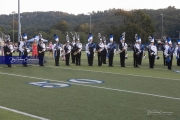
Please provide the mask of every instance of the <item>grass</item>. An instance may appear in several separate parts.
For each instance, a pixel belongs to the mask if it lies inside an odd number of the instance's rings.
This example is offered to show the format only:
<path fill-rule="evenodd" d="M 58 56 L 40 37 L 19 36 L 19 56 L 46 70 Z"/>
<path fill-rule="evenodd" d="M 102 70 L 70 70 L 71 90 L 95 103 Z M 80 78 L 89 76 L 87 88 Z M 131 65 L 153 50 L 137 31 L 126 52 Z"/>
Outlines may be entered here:
<path fill-rule="evenodd" d="M 53 120 L 180 120 L 180 112 L 179 108 L 180 96 L 179 90 L 180 86 L 180 80 L 179 78 L 180 74 L 174 72 L 173 70 L 179 70 L 174 59 L 173 64 L 172 71 L 167 70 L 167 66 L 163 66 L 162 57 L 162 53 L 159 51 L 160 60 L 156 60 L 154 69 L 149 69 L 148 58 L 144 59 L 140 68 L 134 68 L 133 63 L 132 52 L 128 52 L 129 56 L 125 63 L 127 68 L 120 68 L 119 55 L 115 55 L 114 60 L 114 67 L 110 68 L 107 64 L 102 64 L 104 65 L 98 68 L 97 61 L 97 57 L 95 57 L 93 66 L 91 67 L 87 65 L 87 59 L 83 51 L 81 66 L 76 66 L 72 63 L 71 66 L 65 66 L 65 61 L 60 61 L 60 66 L 58 67 L 54 66 L 54 58 L 46 58 L 47 62 L 43 68 L 36 65 L 32 65 L 27 68 L 22 67 L 22 65 L 13 65 L 13 68 L 9 68 L 4 65 L 0 65 L 0 86 L 0 106 L 3 106 L 46 118 Z M 29 82 L 41 82 L 44 81 L 48 81 L 51 83 L 67 83 L 71 85 L 70 87 L 60 88 L 45 88 L 27 84 Z M 81 84 L 68 82 L 69 79 L 75 79 L 73 78 L 82 79 L 89 79 L 102 80 L 104 84 Z M 3 114 L 3 119 L 9 119 L 8 117 L 13 114 L 4 110 L 0 110 L 7 113 Z M 19 120 L 29 120 L 29 117 L 23 118 L 24 116 L 19 115 Z M 148 111 L 154 112 L 148 115 Z"/>

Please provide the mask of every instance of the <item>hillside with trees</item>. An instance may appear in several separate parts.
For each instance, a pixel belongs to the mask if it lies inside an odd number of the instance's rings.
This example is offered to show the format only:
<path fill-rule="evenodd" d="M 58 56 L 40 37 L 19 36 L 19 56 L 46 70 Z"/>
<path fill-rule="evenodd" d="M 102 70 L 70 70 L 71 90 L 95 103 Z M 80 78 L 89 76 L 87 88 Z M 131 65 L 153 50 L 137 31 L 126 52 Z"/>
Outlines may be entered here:
<path fill-rule="evenodd" d="M 180 31 L 180 9 L 176 9 L 173 5 L 163 9 L 153 10 L 146 9 L 138 10 L 125 11 L 121 9 L 111 9 L 103 11 L 92 12 L 91 17 L 91 30 L 94 36 L 94 41 L 98 42 L 97 37 L 98 33 L 100 33 L 108 39 L 110 33 L 114 34 L 114 40 L 119 43 L 119 38 L 123 31 L 127 32 L 126 33 L 126 41 L 129 43 L 134 43 L 134 36 L 136 33 L 141 36 L 143 42 L 146 42 L 149 35 L 154 35 L 156 39 L 160 39 L 162 30 L 162 18 L 161 14 L 163 13 L 163 35 L 167 35 L 174 39 L 178 38 L 178 33 L 175 31 Z M 86 43 L 87 41 L 87 36 L 90 31 L 90 15 L 86 15 L 82 14 L 76 15 L 66 13 L 57 11 L 52 11 L 48 12 L 26 12 L 21 14 L 21 19 L 22 33 L 25 32 L 28 34 L 28 38 L 31 38 L 41 32 L 44 38 L 53 41 L 53 35 L 56 33 L 61 41 L 65 41 L 66 32 L 74 31 L 79 32 L 80 36 L 81 42 Z M 12 40 L 13 29 L 12 24 L 13 26 L 13 15 L 12 14 L 8 15 L 0 15 L 0 28 L 5 34 L 9 34 Z M 18 27 L 18 16 L 16 13 L 14 16 L 14 29 L 15 41 L 17 41 Z"/>

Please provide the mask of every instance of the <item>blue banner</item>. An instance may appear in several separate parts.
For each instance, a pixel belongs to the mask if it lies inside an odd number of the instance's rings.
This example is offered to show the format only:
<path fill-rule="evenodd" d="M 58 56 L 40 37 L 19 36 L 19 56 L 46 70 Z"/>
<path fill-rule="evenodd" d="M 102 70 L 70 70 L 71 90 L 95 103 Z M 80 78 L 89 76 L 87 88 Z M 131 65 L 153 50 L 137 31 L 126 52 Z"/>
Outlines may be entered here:
<path fill-rule="evenodd" d="M 0 56 L 0 64 L 20 64 L 24 63 L 31 64 L 38 64 L 39 63 L 39 59 L 31 56 L 24 57 L 26 56 L 21 57 L 17 56 Z"/>

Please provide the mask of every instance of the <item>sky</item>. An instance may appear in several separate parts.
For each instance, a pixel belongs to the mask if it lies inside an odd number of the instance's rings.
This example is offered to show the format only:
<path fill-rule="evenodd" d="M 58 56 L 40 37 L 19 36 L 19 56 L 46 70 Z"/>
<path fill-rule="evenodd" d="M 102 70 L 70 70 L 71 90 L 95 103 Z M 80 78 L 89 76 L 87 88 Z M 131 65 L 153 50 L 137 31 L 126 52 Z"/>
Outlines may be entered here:
<path fill-rule="evenodd" d="M 129 10 L 136 9 L 157 9 L 166 8 L 169 6 L 175 6 L 175 8 L 180 9 L 180 4 L 178 1 L 180 0 L 150 0 L 103 0 L 57 0 L 20 0 L 20 13 L 25 12 L 44 11 L 44 12 L 49 11 L 57 11 L 66 12 L 70 14 L 76 14 L 74 15 L 85 13 L 83 14 L 88 14 L 88 12 L 97 11 L 102 11 L 112 9 L 114 8 L 119 9 Z M 18 12 L 18 0 L 0 0 L 0 14 L 12 14 L 12 13 L 14 10 L 17 14 Z"/>

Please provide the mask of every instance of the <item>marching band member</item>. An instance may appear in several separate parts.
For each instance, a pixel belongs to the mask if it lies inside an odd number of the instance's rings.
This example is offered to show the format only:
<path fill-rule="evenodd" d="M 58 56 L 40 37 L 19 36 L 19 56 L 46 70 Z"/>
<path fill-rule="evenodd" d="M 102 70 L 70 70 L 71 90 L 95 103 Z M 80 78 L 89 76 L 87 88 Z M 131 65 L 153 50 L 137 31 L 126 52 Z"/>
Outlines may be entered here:
<path fill-rule="evenodd" d="M 140 37 L 139 36 L 138 37 L 136 33 L 135 36 L 135 41 L 136 39 L 135 44 L 133 47 L 133 51 L 134 51 L 133 55 L 134 61 L 134 67 L 138 67 L 138 63 L 139 57 L 140 51 L 141 53 L 139 42 Z"/>
<path fill-rule="evenodd" d="M 177 65 L 180 66 L 180 39 L 176 42 L 178 42 L 178 44 L 175 50 L 176 59 L 177 61 Z"/>
<path fill-rule="evenodd" d="M 149 41 L 150 39 L 151 43 L 148 48 L 149 56 L 149 62 L 150 68 L 154 68 L 155 57 L 157 54 L 157 48 L 154 44 L 154 37 L 153 36 L 149 36 Z"/>
<path fill-rule="evenodd" d="M 70 44 L 72 49 L 71 50 L 71 55 L 72 63 L 75 64 L 75 60 L 76 60 L 74 53 L 75 52 L 74 49 L 75 43 L 76 45 L 75 39 L 75 35 L 71 33 L 72 35 L 72 42 Z"/>
<path fill-rule="evenodd" d="M 165 49 L 164 53 L 166 57 L 167 65 L 169 70 L 172 70 L 172 66 L 173 56 L 175 49 L 172 45 L 171 39 L 168 37 L 167 40 L 169 46 Z"/>
<path fill-rule="evenodd" d="M 88 37 L 89 44 L 88 42 L 86 45 L 86 51 L 88 59 L 88 62 L 89 66 L 92 66 L 93 64 L 94 53 L 96 48 L 95 43 L 94 45 L 93 40 L 92 33 L 90 33 Z"/>
<path fill-rule="evenodd" d="M 59 42 L 58 36 L 55 34 L 54 33 L 54 38 L 56 42 L 53 46 L 54 55 L 55 61 L 55 66 L 59 66 L 59 58 L 61 53 L 62 47 L 62 46 Z"/>
<path fill-rule="evenodd" d="M 24 48 L 23 50 L 24 42 L 24 40 L 23 42 L 22 37 L 21 34 L 19 39 L 21 40 L 18 42 L 19 53 L 19 57 L 22 57 L 23 55 Z"/>
<path fill-rule="evenodd" d="M 76 61 L 76 65 L 78 66 L 79 65 L 80 67 L 81 63 L 81 56 L 82 44 L 81 45 L 80 40 L 79 35 L 76 37 L 77 39 L 75 46 L 76 50 L 75 53 L 76 51 L 76 57 L 75 55 Z"/>
<path fill-rule="evenodd" d="M 69 42 L 69 38 L 67 33 L 66 40 L 66 45 L 64 49 L 65 51 L 66 62 L 66 66 L 70 66 L 69 61 L 69 59 L 71 51 L 71 46 Z"/>
<path fill-rule="evenodd" d="M 22 36 L 24 41 L 23 40 L 22 52 L 21 50 L 22 59 L 26 59 L 28 55 L 29 50 L 28 52 L 27 39 L 27 34 L 25 33 L 24 32 Z M 27 61 L 23 61 L 23 66 L 25 67 L 29 67 L 27 65 Z"/>
<path fill-rule="evenodd" d="M 125 55 L 127 48 L 127 44 L 125 42 L 125 31 L 122 36 L 120 38 L 119 50 L 120 52 L 120 63 L 121 67 L 125 67 L 125 59 L 126 53 Z"/>
<path fill-rule="evenodd" d="M 43 65 L 44 61 L 44 56 L 46 48 L 44 43 L 43 42 L 42 36 L 39 32 L 39 36 L 41 36 L 39 38 L 38 51 L 39 65 L 40 66 L 45 66 Z"/>
<path fill-rule="evenodd" d="M 164 66 L 168 66 L 167 65 L 166 57 L 164 53 L 165 49 L 169 48 L 168 47 L 168 45 L 166 37 L 164 35 L 163 40 L 164 38 L 164 43 L 162 47 L 163 54 L 163 58 Z"/>
<path fill-rule="evenodd" d="M 88 63 L 89 66 L 89 56 L 90 52 L 89 51 L 89 47 L 88 47 L 90 42 L 89 39 L 89 35 L 88 38 L 88 43 L 86 45 L 85 50 L 86 48 L 86 52 Z"/>
<path fill-rule="evenodd" d="M 9 66 L 7 67 L 12 67 L 11 64 L 10 59 L 8 58 L 12 57 L 13 50 L 12 46 L 12 42 L 11 44 L 10 39 L 8 39 L 7 38 L 6 43 L 4 47 L 5 63 Z"/>
<path fill-rule="evenodd" d="M 102 51 L 102 58 L 103 64 L 107 64 L 106 61 L 107 53 L 107 49 L 106 38 L 104 36 L 103 39 L 104 49 Z"/>
<path fill-rule="evenodd" d="M 61 55 L 62 61 L 65 61 L 66 60 L 65 55 L 65 50 L 66 42 L 64 42 L 62 46 Z"/>
<path fill-rule="evenodd" d="M 99 43 L 97 44 L 96 49 L 98 56 L 97 54 L 98 58 L 98 66 L 101 66 L 102 64 L 102 60 L 103 60 L 102 56 L 104 47 L 104 45 L 102 41 L 101 34 L 99 33 L 98 35 L 99 39 Z"/>
<path fill-rule="evenodd" d="M 139 55 L 139 57 L 138 64 L 141 65 L 142 63 L 142 59 L 145 55 L 144 54 L 144 46 L 145 45 L 141 44 L 141 38 L 139 39 L 140 51 L 141 51 Z"/>
<path fill-rule="evenodd" d="M 107 46 L 108 52 L 108 57 L 109 67 L 113 67 L 113 60 L 114 54 L 116 51 L 116 46 L 113 42 L 113 36 L 114 35 L 110 34 L 110 44 L 109 42 Z"/>
<path fill-rule="evenodd" d="M 177 66 L 179 66 L 178 58 L 177 54 L 178 48 L 178 40 L 176 44 L 175 42 L 175 47 L 174 54 L 176 58 L 177 62 Z"/>

